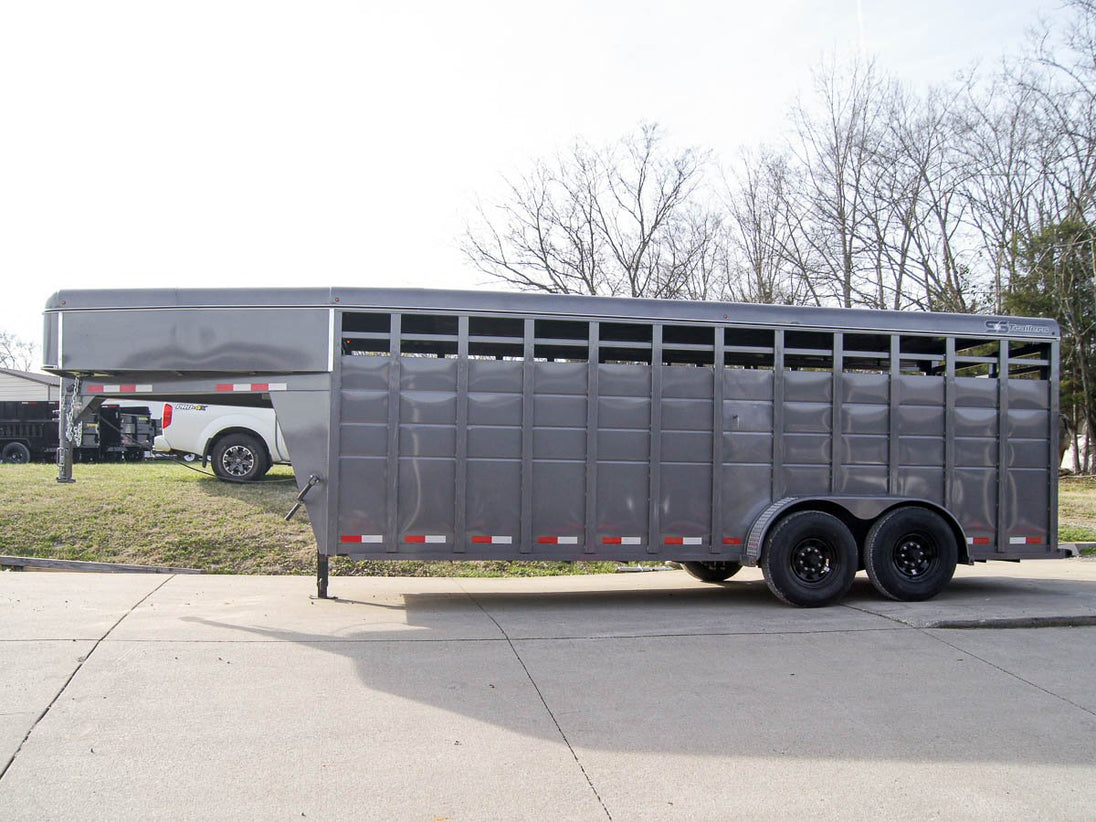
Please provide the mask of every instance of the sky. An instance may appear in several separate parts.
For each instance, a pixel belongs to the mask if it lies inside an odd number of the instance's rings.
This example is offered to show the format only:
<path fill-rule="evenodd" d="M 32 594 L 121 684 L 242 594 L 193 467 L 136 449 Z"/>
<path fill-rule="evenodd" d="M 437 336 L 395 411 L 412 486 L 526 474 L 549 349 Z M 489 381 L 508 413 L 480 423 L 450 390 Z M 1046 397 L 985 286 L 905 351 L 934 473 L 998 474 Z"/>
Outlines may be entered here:
<path fill-rule="evenodd" d="M 991 65 L 1022 48 L 1031 26 L 1059 12 L 1060 2 L 1041 0 L 662 0 L 563 0 L 536 4 L 514 0 L 421 0 L 417 3 L 202 0 L 179 2 L 0 2 L 0 331 L 39 342 L 43 303 L 56 290 L 81 288 L 335 286 L 482 287 L 490 282 L 459 253 L 459 237 L 479 198 L 489 200 L 500 192 L 503 175 L 516 175 L 580 137 L 596 144 L 614 141 L 644 121 L 660 123 L 674 145 L 704 147 L 729 160 L 742 147 L 780 138 L 789 106 L 825 56 L 863 53 L 914 86 L 942 82 L 977 61 Z"/>

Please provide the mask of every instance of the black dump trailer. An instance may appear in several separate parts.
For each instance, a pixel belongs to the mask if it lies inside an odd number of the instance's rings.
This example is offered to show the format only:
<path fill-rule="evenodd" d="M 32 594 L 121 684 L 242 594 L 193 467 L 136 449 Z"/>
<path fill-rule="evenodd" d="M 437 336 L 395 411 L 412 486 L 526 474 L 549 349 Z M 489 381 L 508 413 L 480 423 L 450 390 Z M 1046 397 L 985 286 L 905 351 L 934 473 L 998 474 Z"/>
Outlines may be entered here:
<path fill-rule="evenodd" d="M 35 461 L 49 461 L 54 458 L 59 442 L 58 435 L 57 414 L 59 405 L 58 401 L 2 401 L 0 405 L 0 462 L 20 464 Z"/>
<path fill-rule="evenodd" d="M 46 308 L 45 369 L 64 378 L 66 415 L 75 420 L 117 397 L 274 407 L 291 452 L 299 490 L 318 543 L 318 589 L 325 596 L 330 555 L 367 559 L 677 560 L 702 579 L 724 580 L 744 565 L 760 565 L 774 594 L 793 605 L 823 605 L 844 595 L 862 568 L 883 595 L 900 600 L 922 600 L 941 591 L 958 563 L 1064 557 L 1056 542 L 1059 326 L 1047 319 L 483 292 L 312 288 L 304 289 L 68 291 L 53 296 Z"/>
<path fill-rule="evenodd" d="M 92 416 L 72 428 L 73 460 L 84 462 L 141 460 L 152 445 L 156 431 L 156 424 L 148 407 L 104 404 Z M 0 462 L 14 464 L 33 462 L 52 462 L 56 457 L 59 444 L 59 401 L 2 401 L 0 405 Z"/>

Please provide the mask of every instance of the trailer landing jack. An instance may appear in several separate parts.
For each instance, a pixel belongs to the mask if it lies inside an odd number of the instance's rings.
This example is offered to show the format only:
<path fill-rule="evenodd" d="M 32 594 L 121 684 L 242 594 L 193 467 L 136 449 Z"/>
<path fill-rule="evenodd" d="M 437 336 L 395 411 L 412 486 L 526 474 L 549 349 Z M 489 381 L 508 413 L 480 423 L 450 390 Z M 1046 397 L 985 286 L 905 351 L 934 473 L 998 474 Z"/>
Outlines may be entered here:
<path fill-rule="evenodd" d="M 317 553 L 317 593 L 316 598 L 321 599 L 328 599 L 329 561 L 329 557 L 325 554 Z"/>

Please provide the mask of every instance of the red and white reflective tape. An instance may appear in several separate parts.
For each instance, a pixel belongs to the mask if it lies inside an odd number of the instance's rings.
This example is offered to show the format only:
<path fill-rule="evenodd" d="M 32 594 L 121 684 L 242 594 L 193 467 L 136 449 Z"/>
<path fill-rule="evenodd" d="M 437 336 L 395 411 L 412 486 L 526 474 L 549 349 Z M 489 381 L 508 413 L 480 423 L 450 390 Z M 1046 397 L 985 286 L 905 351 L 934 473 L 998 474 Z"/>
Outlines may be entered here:
<path fill-rule="evenodd" d="M 968 545 L 987 545 L 991 544 L 991 538 L 986 536 L 978 536 L 974 537 L 967 537 L 966 541 Z"/>
<path fill-rule="evenodd" d="M 1043 538 L 1035 536 L 1021 536 L 1017 537 L 1009 537 L 1009 545 L 1036 545 L 1043 544 Z"/>
<path fill-rule="evenodd" d="M 513 537 L 506 535 L 497 536 L 495 535 L 472 535 L 471 542 L 475 544 L 502 544 L 509 545 L 513 543 Z"/>
<path fill-rule="evenodd" d="M 690 537 L 668 536 L 664 538 L 664 545 L 702 545 L 704 540 L 700 537 Z"/>
<path fill-rule="evenodd" d="M 743 539 L 738 537 L 724 537 L 722 541 L 723 545 L 743 545 Z"/>
<path fill-rule="evenodd" d="M 602 538 L 602 544 L 613 545 L 639 545 L 643 543 L 641 537 L 635 536 L 606 536 Z"/>
<path fill-rule="evenodd" d="M 136 384 L 115 384 L 111 385 L 101 384 L 92 384 L 84 386 L 84 391 L 89 394 L 104 393 L 112 394 L 117 393 L 150 393 L 154 390 L 152 385 Z"/>
<path fill-rule="evenodd" d="M 90 394 L 152 393 L 154 389 L 153 385 L 147 384 L 89 384 L 84 386 L 84 392 Z M 236 383 L 232 384 L 215 384 L 215 392 L 257 392 L 284 391 L 288 390 L 285 383 Z"/>
<path fill-rule="evenodd" d="M 344 543 L 357 543 L 378 544 L 383 542 L 383 535 L 379 534 L 359 534 L 357 535 L 341 535 L 340 541 Z"/>
<path fill-rule="evenodd" d="M 560 544 L 575 545 L 579 544 L 579 536 L 538 536 L 535 541 L 539 544 Z"/>
<path fill-rule="evenodd" d="M 403 539 L 404 543 L 416 543 L 443 544 L 447 542 L 447 537 L 444 535 L 405 535 Z"/>
<path fill-rule="evenodd" d="M 256 392 L 283 391 L 287 390 L 287 384 L 283 383 L 243 383 L 237 384 L 216 384 L 216 392 Z"/>

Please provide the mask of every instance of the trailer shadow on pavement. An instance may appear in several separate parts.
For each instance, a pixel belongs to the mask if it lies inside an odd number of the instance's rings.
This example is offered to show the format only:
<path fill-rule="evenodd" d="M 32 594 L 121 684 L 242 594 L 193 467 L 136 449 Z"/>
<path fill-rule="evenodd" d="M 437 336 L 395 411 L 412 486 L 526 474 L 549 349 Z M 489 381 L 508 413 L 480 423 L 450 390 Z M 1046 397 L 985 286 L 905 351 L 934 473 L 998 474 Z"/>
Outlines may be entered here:
<path fill-rule="evenodd" d="M 861 580 L 843 606 L 801 611 L 777 604 L 752 568 L 722 586 L 703 586 L 681 572 L 531 579 L 335 578 L 336 600 L 312 600 L 309 578 L 201 576 L 111 578 L 107 575 L 15 574 L 3 576 L 0 694 L 18 713 L 0 717 L 0 739 L 12 764 L 0 779 L 0 805 L 6 818 L 426 818 L 843 818 L 918 817 L 1083 818 L 1096 801 L 1091 762 L 1096 761 L 1096 628 L 936 631 L 906 623 L 959 611 L 985 615 L 1001 597 L 1012 597 L 1012 612 L 1070 614 L 1096 598 L 1096 566 L 1070 566 L 1061 577 L 968 576 L 930 603 L 887 603 Z M 708 780 L 713 771 L 749 778 Z"/>
<path fill-rule="evenodd" d="M 464 591 L 401 595 L 402 603 L 344 600 L 317 603 L 317 607 L 359 614 L 363 625 L 333 634 L 235 624 L 198 617 L 186 620 L 194 625 L 307 648 L 318 672 L 351 666 L 361 687 L 347 709 L 398 700 L 525 734 L 606 751 L 684 756 L 782 757 L 1068 766 L 1091 760 L 1096 751 L 1096 700 L 1080 706 L 1038 684 L 1038 665 L 1020 675 L 1010 671 L 1036 645 L 1042 662 L 1096 672 L 1096 657 L 1091 650 L 1077 659 L 1076 644 L 1093 648 L 1096 628 L 1009 632 L 1017 647 L 1001 663 L 962 650 L 965 632 L 928 632 L 865 609 L 885 606 L 866 580 L 859 580 L 846 606 L 801 611 L 775 603 L 761 579 L 715 585 L 586 591 L 518 591 L 512 579 L 493 590 L 489 580 L 456 581 Z M 1048 580 L 1043 587 L 1018 585 L 1015 579 L 962 580 L 936 604 L 889 603 L 910 608 L 971 607 L 971 598 L 999 596 L 1005 588 L 1014 599 L 1037 601 L 1049 592 L 1067 596 L 1078 586 L 1096 597 L 1093 583 Z M 539 722 L 517 705 L 531 706 L 552 722 Z M 396 713 L 385 722 L 400 724 Z"/>

